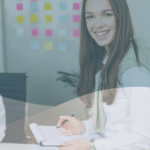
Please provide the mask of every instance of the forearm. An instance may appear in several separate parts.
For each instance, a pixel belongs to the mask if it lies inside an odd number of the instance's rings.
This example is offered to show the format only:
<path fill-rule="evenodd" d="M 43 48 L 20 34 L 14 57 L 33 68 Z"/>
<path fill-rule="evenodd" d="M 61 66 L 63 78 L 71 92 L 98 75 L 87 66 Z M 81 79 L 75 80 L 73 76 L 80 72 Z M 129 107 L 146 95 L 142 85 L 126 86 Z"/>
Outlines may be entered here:
<path fill-rule="evenodd" d="M 111 138 L 108 138 L 96 139 L 94 143 L 97 150 L 104 150 L 102 149 L 111 150 L 117 149 L 120 150 L 118 149 L 125 150 L 131 150 L 132 148 L 137 150 L 141 150 L 143 148 L 148 148 L 150 143 L 149 139 L 142 135 L 138 133 L 131 129 L 129 130 L 124 130 L 119 133 L 115 136 Z"/>

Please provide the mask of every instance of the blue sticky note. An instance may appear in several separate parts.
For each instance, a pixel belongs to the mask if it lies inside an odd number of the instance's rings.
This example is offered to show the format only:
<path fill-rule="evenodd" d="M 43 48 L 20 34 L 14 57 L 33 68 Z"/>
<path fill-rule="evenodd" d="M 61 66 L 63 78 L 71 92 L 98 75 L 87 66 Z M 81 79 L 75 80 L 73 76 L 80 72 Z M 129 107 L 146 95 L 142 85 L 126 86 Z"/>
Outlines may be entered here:
<path fill-rule="evenodd" d="M 66 23 L 67 21 L 67 16 L 65 15 L 60 15 L 59 20 L 60 23 Z"/>
<path fill-rule="evenodd" d="M 33 2 L 31 2 L 30 6 L 30 10 L 33 11 L 37 11 L 37 3 Z"/>
<path fill-rule="evenodd" d="M 33 41 L 31 44 L 31 48 L 34 49 L 39 49 L 39 42 L 37 41 Z"/>
<path fill-rule="evenodd" d="M 59 51 L 63 51 L 64 53 L 67 49 L 67 44 L 65 43 L 59 43 L 58 50 Z"/>
<path fill-rule="evenodd" d="M 60 3 L 60 8 L 59 6 L 60 10 L 66 10 L 67 8 L 67 7 L 66 3 Z"/>

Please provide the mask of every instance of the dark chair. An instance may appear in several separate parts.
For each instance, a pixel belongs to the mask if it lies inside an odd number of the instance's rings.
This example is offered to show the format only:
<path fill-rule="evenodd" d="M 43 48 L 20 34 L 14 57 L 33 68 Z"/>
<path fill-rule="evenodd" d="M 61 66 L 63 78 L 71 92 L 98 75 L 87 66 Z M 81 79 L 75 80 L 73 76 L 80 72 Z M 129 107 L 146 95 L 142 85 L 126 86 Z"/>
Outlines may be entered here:
<path fill-rule="evenodd" d="M 27 77 L 25 73 L 0 73 L 0 94 L 2 95 L 6 111 L 6 128 L 5 137 L 2 142 L 7 143 L 23 143 L 23 142 L 25 139 L 25 115 L 26 97 L 26 83 Z"/>

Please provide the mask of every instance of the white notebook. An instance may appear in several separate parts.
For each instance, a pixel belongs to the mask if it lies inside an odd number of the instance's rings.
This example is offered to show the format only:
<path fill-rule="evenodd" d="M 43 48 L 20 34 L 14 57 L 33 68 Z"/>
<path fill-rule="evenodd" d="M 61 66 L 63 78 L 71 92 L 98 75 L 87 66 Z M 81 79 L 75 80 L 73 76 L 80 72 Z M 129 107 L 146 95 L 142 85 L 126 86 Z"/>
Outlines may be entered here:
<path fill-rule="evenodd" d="M 103 138 L 99 135 L 94 133 L 92 134 L 86 134 L 76 135 L 66 136 L 62 134 L 59 130 L 60 129 L 56 129 L 56 126 L 39 126 L 35 123 L 31 123 L 29 126 L 36 140 L 40 146 L 47 146 L 56 147 L 60 147 L 62 142 L 67 141 L 76 140 L 74 139 L 83 138 L 89 140 L 92 138 L 97 139 Z"/>

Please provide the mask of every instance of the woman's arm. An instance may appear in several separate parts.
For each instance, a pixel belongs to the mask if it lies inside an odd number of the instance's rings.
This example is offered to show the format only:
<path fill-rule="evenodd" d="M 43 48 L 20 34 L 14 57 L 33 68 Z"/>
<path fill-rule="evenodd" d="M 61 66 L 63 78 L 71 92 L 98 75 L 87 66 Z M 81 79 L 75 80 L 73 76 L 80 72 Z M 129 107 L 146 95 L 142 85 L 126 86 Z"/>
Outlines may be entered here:
<path fill-rule="evenodd" d="M 6 113 L 3 101 L 1 94 L 0 96 L 0 143 L 2 141 L 5 136 L 6 124 Z"/>
<path fill-rule="evenodd" d="M 116 149 L 123 150 L 131 150 L 132 148 L 137 150 L 141 150 L 142 148 L 149 149 L 150 147 L 150 116 L 149 118 L 150 110 L 150 75 L 148 71 L 144 68 L 139 69 L 139 67 L 135 67 L 125 71 L 125 72 L 122 77 L 122 80 L 125 87 L 126 96 L 130 103 L 130 108 L 129 108 L 131 120 L 131 125 L 129 129 L 123 130 L 118 134 L 115 136 L 110 138 L 96 139 L 94 143 L 97 150 L 109 149 L 110 150 Z"/>

